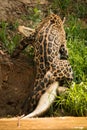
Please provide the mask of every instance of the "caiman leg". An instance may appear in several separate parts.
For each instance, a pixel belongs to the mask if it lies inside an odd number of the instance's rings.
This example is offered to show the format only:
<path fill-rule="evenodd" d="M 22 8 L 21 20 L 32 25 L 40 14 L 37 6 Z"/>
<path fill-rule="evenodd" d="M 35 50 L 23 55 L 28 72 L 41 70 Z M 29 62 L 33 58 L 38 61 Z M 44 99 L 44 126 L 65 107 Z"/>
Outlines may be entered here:
<path fill-rule="evenodd" d="M 24 36 L 29 37 L 31 34 L 32 36 L 32 33 L 36 32 L 34 31 L 36 30 L 28 27 L 23 26 L 19 26 L 18 29 L 18 31 L 24 35 Z"/>

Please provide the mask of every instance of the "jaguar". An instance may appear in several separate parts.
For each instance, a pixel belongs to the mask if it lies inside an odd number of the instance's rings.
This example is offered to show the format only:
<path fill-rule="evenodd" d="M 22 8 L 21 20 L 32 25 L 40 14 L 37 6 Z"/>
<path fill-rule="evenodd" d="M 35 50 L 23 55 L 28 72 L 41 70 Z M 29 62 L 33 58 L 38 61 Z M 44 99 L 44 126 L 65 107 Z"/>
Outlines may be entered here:
<path fill-rule="evenodd" d="M 43 19 L 41 23 L 34 29 L 29 28 L 24 26 L 19 26 L 19 31 L 25 35 L 26 36 L 15 49 L 13 52 L 12 56 L 13 58 L 19 55 L 21 51 L 25 49 L 27 46 L 31 44 L 34 48 L 34 54 L 35 54 L 34 58 L 36 69 L 36 76 L 34 85 L 33 90 L 31 94 L 28 99 L 29 104 L 28 105 L 29 110 L 27 111 L 31 114 L 26 115 L 24 118 L 34 117 L 39 116 L 46 112 L 54 101 L 56 97 L 58 88 L 59 88 L 62 82 L 63 85 L 64 81 L 72 81 L 73 77 L 73 73 L 72 68 L 68 60 L 68 52 L 66 44 L 66 38 L 65 31 L 63 26 L 63 22 L 59 16 L 55 14 L 50 14 L 50 15 Z"/>

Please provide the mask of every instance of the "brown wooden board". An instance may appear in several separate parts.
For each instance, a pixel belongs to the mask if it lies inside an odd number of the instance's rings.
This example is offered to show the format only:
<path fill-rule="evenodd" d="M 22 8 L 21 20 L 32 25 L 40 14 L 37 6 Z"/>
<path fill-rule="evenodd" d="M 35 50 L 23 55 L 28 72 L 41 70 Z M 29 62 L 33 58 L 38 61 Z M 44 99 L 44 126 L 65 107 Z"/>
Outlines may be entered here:
<path fill-rule="evenodd" d="M 18 118 L 11 118 L 7 119 L 7 118 L 0 119 L 0 130 L 75 130 L 73 129 L 78 130 L 82 129 L 87 130 L 87 117 L 57 117 L 55 118 L 38 118 L 24 119 L 18 120 Z"/>

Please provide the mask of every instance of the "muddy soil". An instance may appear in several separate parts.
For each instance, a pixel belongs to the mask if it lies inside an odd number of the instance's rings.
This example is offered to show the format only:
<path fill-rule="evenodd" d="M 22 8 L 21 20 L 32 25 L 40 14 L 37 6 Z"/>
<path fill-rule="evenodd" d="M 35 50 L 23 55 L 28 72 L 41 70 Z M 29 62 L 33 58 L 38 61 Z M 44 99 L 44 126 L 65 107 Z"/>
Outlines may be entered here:
<path fill-rule="evenodd" d="M 11 59 L 8 55 L 4 55 L 0 54 L 0 117 L 11 116 L 15 116 L 21 114 L 21 110 L 22 110 L 21 108 L 24 102 L 31 92 L 32 90 L 34 79 L 34 68 L 32 64 L 30 63 L 32 62 L 30 58 L 29 60 L 26 56 L 21 55 L 20 57 L 15 59 Z"/>

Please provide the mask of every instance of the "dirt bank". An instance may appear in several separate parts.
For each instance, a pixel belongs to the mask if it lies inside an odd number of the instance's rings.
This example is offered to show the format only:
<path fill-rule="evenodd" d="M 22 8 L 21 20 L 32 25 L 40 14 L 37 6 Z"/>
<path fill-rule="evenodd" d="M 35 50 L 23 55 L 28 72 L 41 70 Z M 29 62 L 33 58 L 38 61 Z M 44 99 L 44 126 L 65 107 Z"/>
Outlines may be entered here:
<path fill-rule="evenodd" d="M 34 68 L 32 64 L 31 66 L 31 60 L 29 59 L 25 56 L 20 56 L 19 58 L 15 59 L 11 59 L 9 56 L 0 54 L 0 117 L 9 116 L 9 115 L 14 116 L 19 115 L 21 111 L 21 106 L 22 108 L 23 103 L 27 97 L 28 97 L 31 90 L 32 90 L 34 79 Z"/>

